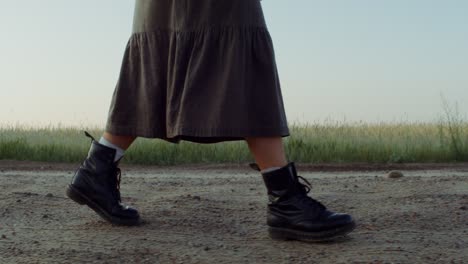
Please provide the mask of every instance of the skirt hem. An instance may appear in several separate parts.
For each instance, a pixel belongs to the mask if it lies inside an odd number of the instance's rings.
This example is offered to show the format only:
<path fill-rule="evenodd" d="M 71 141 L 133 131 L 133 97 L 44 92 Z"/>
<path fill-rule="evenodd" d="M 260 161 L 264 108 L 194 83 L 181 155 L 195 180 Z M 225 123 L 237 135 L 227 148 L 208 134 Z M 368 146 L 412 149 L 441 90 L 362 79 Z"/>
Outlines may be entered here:
<path fill-rule="evenodd" d="M 236 130 L 232 129 L 226 129 L 222 130 L 218 129 L 206 129 L 202 130 L 198 129 L 182 128 L 176 128 L 169 132 L 149 131 L 144 129 L 132 127 L 120 126 L 110 124 L 106 126 L 106 132 L 116 135 L 129 136 L 148 138 L 158 138 L 173 143 L 178 143 L 182 140 L 189 141 L 196 143 L 215 143 L 229 141 L 245 140 L 246 137 L 273 137 L 275 136 L 286 137 L 290 135 L 288 127 L 263 127 L 259 129 L 240 129 Z"/>

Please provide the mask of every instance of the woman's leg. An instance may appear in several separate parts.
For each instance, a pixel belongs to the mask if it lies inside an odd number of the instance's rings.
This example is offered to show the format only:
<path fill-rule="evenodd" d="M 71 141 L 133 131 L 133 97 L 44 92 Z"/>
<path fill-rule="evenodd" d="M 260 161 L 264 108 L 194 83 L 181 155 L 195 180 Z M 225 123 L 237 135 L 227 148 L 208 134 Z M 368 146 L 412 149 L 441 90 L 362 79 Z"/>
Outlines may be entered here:
<path fill-rule="evenodd" d="M 129 136 L 122 136 L 114 135 L 110 133 L 106 132 L 104 132 L 103 136 L 106 140 L 124 150 L 127 150 L 134 141 L 136 138 L 137 137 Z"/>
<path fill-rule="evenodd" d="M 246 141 L 250 150 L 256 161 L 261 170 L 273 167 L 282 167 L 287 165 L 287 159 L 285 155 L 282 137 L 247 137 Z"/>

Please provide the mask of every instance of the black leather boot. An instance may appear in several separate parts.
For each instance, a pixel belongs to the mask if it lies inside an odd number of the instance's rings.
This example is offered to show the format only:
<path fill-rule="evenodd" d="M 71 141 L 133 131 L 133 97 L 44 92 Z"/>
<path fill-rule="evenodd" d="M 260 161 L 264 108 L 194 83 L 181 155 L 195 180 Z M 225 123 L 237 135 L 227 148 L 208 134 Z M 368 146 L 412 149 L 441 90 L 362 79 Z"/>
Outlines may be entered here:
<path fill-rule="evenodd" d="M 80 204 L 88 206 L 104 219 L 114 224 L 125 225 L 138 225 L 140 222 L 140 217 L 137 210 L 121 204 L 120 187 L 120 180 L 121 172 L 118 166 L 119 161 L 114 162 L 116 150 L 100 144 L 92 137 L 89 133 L 85 132 L 86 136 L 92 139 L 91 147 L 87 157 L 76 172 L 71 183 L 68 187 L 66 193 L 69 198 Z"/>
<path fill-rule="evenodd" d="M 267 224 L 269 227 L 269 234 L 271 238 L 284 240 L 291 239 L 307 241 L 326 241 L 341 237 L 352 231 L 355 227 L 355 223 L 350 215 L 337 213 L 328 210 L 324 205 L 307 195 L 311 188 L 310 183 L 302 177 L 297 175 L 294 163 L 290 162 L 286 166 L 274 171 L 263 173 L 262 176 L 268 191 L 269 201 L 267 216 Z M 249 165 L 256 170 L 260 170 L 257 164 L 253 163 Z M 299 182 L 300 178 L 304 183 Z"/>

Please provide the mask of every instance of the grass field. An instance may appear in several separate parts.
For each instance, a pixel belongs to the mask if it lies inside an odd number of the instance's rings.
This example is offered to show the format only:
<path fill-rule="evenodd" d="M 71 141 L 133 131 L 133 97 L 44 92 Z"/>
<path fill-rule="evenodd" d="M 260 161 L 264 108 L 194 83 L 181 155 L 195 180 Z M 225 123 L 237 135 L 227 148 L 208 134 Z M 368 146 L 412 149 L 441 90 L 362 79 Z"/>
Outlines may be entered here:
<path fill-rule="evenodd" d="M 468 121 L 448 116 L 435 123 L 386 123 L 378 124 L 330 122 L 301 125 L 290 124 L 291 136 L 285 138 L 285 146 L 289 160 L 306 163 L 327 162 L 335 163 L 354 162 L 386 163 L 391 162 L 452 162 L 468 160 Z M 56 126 L 51 126 L 40 128 L 30 128 L 18 125 L 12 126 L 3 126 L 0 130 L 0 159 L 63 162 L 81 162 L 89 149 L 90 140 L 84 136 L 83 130 L 87 130 L 98 138 L 103 131 L 96 128 L 71 128 Z M 123 162 L 134 164 L 172 165 L 179 164 L 208 163 L 243 163 L 253 160 L 244 141 L 228 142 L 213 144 L 199 144 L 183 141 L 179 144 L 173 144 L 162 140 L 139 138 L 127 153 Z"/>

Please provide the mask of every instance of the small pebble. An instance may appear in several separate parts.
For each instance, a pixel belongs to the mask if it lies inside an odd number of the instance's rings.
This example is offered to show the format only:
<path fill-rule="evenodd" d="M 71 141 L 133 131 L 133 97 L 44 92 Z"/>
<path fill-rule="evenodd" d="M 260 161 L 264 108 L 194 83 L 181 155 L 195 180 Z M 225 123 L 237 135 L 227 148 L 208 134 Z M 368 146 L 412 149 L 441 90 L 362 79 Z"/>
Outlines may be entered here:
<path fill-rule="evenodd" d="M 47 196 L 45 197 L 53 197 L 53 194 L 49 193 L 45 195 Z"/>
<path fill-rule="evenodd" d="M 390 171 L 387 176 L 389 178 L 399 178 L 403 177 L 403 173 L 399 171 Z"/>

